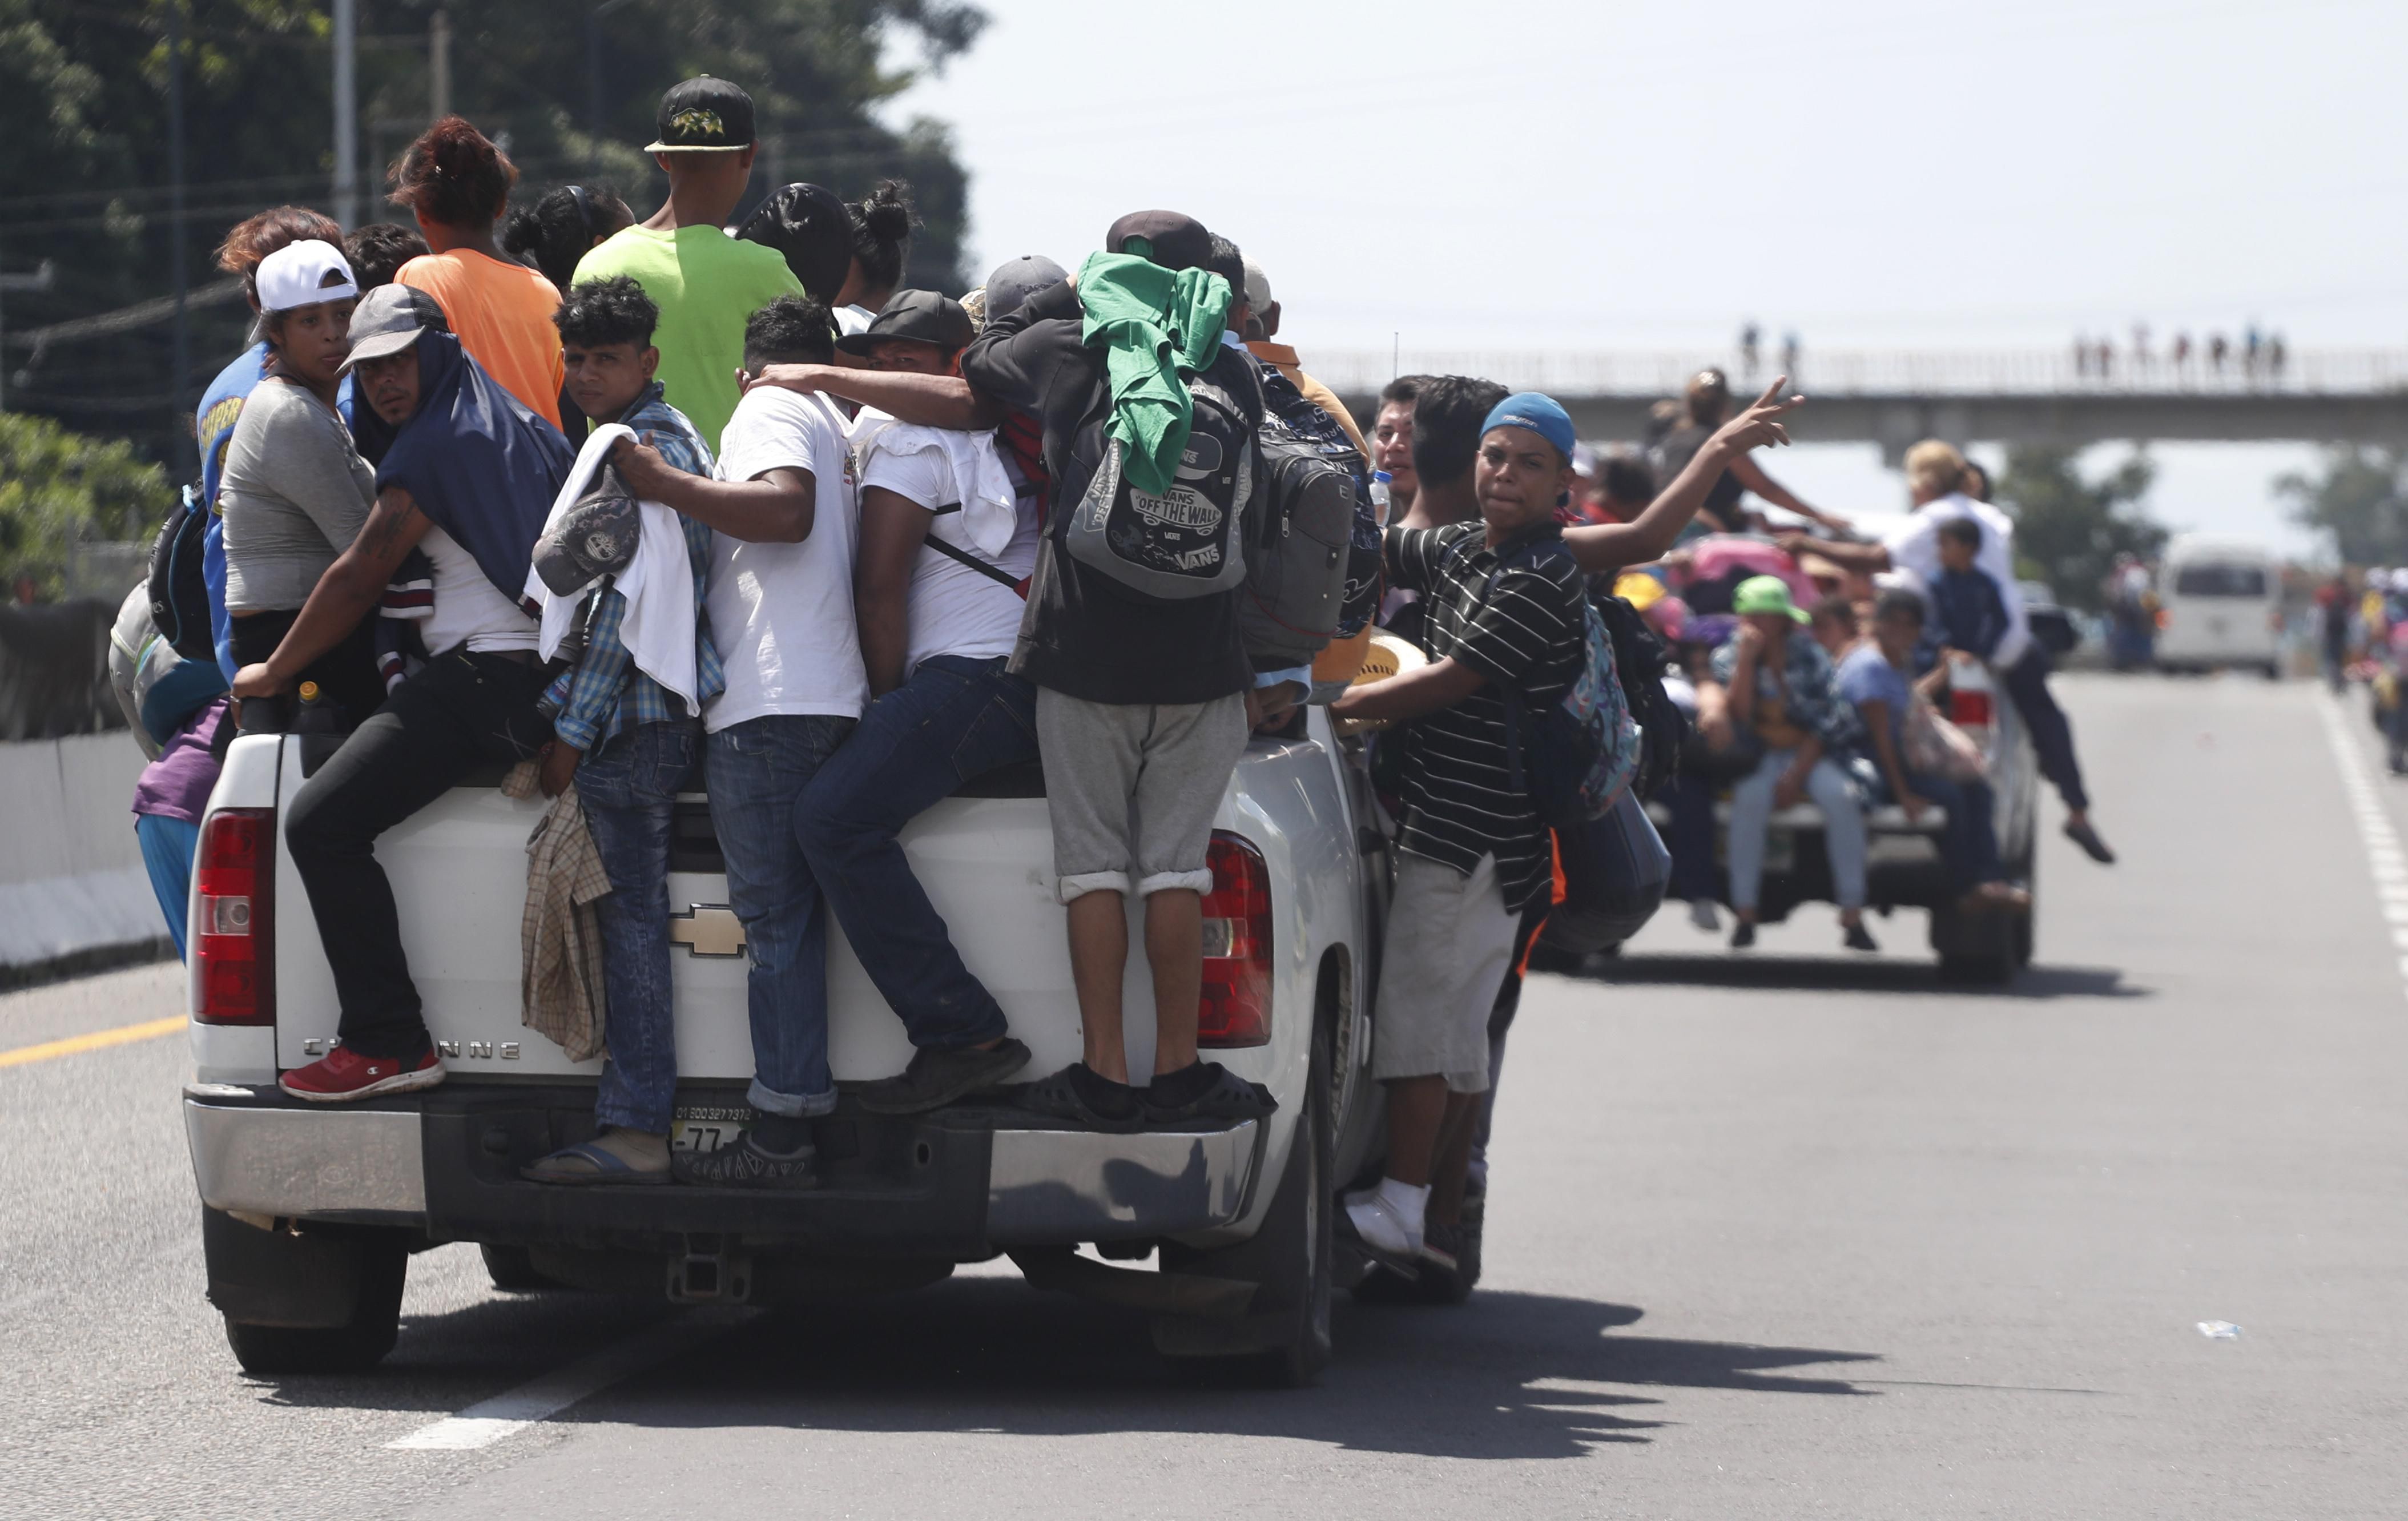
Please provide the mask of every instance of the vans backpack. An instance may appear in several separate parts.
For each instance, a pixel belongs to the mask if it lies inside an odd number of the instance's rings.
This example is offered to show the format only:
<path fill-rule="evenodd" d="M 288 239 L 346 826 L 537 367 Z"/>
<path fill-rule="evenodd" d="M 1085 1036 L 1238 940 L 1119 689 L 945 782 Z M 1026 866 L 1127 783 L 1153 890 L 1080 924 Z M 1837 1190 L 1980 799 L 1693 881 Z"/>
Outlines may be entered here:
<path fill-rule="evenodd" d="M 156 628 L 177 653 L 189 660 L 215 660 L 208 594 L 203 571 L 204 540 L 211 516 L 196 486 L 187 485 L 161 526 L 150 552 L 148 579 L 150 613 Z"/>
<path fill-rule="evenodd" d="M 1354 481 L 1328 459 L 1318 442 L 1297 433 L 1276 415 L 1267 415 L 1258 436 L 1261 467 L 1252 509 L 1246 516 L 1245 594 L 1239 610 L 1246 653 L 1263 668 L 1307 665 L 1337 636 L 1347 583 L 1357 499 Z"/>
<path fill-rule="evenodd" d="M 1553 829 L 1570 828 L 1601 818 L 1629 786 L 1638 769 L 1641 739 L 1616 671 L 1614 647 L 1593 603 L 1583 596 L 1584 658 L 1581 669 L 1562 696 L 1532 714 L 1526 697 L 1511 687 L 1502 692 L 1511 784 L 1529 795 L 1541 822 Z M 1488 579 L 1491 593 L 1507 566 L 1501 563 Z"/>
<path fill-rule="evenodd" d="M 1055 529 L 1061 549 L 1140 599 L 1176 602 L 1233 591 L 1246 580 L 1243 521 L 1257 488 L 1256 446 L 1247 406 L 1201 374 L 1187 376 L 1193 422 L 1171 489 L 1161 496 L 1137 490 L 1125 476 L 1123 445 L 1105 431 L 1110 415 L 1109 387 L 1080 430 L 1072 452 L 1072 466 L 1092 471 L 1075 504 Z"/>
<path fill-rule="evenodd" d="M 1376 613 L 1382 590 L 1383 528 L 1370 497 L 1371 479 L 1368 461 L 1336 420 L 1304 395 L 1283 373 L 1267 361 L 1257 361 L 1266 411 L 1296 435 L 1312 442 L 1329 464 L 1348 475 L 1354 489 L 1354 518 L 1348 548 L 1348 562 L 1340 607 L 1333 627 L 1333 638 L 1348 639 L 1359 632 Z"/>

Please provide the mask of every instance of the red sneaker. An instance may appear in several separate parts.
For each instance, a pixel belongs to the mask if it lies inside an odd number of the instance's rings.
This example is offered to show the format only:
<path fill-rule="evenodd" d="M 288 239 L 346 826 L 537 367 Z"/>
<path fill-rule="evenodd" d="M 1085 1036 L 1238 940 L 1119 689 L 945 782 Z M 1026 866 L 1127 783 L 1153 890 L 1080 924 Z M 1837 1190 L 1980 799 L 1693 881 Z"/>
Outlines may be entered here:
<path fill-rule="evenodd" d="M 446 1072 L 431 1045 L 413 1065 L 402 1058 L 366 1056 L 338 1045 L 329 1055 L 312 1064 L 285 1072 L 279 1083 L 283 1091 L 295 1098 L 315 1102 L 346 1102 L 385 1094 L 426 1089 L 443 1083 Z"/>

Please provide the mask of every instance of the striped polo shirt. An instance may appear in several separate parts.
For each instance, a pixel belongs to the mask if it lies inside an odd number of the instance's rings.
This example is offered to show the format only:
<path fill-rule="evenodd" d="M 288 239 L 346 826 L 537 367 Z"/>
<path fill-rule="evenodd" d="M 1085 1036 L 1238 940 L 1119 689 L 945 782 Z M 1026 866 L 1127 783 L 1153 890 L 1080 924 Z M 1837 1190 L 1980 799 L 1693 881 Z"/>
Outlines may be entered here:
<path fill-rule="evenodd" d="M 1399 846 L 1470 875 L 1483 854 L 1494 854 L 1509 908 L 1518 912 L 1549 890 L 1553 875 L 1548 835 L 1526 791 L 1511 784 L 1502 689 L 1514 689 L 1524 696 L 1523 745 L 1526 775 L 1536 716 L 1567 692 L 1585 660 L 1584 584 L 1553 522 L 1534 526 L 1490 550 L 1484 523 L 1472 522 L 1430 529 L 1390 529 L 1384 556 L 1391 586 L 1422 594 L 1428 607 L 1423 640 L 1433 660 L 1455 659 L 1486 677 L 1484 686 L 1453 707 L 1413 721 L 1405 730 L 1402 789 L 1406 808 Z"/>

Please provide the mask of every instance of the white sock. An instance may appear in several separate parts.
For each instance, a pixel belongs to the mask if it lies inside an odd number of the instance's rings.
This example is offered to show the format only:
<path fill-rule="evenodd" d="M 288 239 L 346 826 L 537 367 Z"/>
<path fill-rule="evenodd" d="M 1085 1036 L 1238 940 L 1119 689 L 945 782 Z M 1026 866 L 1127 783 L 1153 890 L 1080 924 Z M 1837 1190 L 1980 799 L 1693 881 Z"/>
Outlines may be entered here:
<path fill-rule="evenodd" d="M 1426 1204 L 1430 1190 L 1428 1185 L 1408 1185 L 1392 1177 L 1383 1177 L 1379 1187 L 1380 1198 L 1408 1227 L 1410 1235 L 1419 1236 L 1424 1232 Z"/>

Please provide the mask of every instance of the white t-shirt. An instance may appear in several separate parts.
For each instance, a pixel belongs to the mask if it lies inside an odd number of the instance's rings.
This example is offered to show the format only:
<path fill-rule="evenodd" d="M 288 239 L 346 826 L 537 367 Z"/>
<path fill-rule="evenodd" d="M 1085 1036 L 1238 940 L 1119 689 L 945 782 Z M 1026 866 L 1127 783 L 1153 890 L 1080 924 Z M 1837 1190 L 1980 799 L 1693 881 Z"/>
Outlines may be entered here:
<path fill-rule="evenodd" d="M 1885 538 L 1884 545 L 1894 566 L 1913 571 L 1927 588 L 1942 570 L 1938 548 L 1938 526 L 1946 520 L 1971 516 L 1983 526 L 1983 540 L 1974 564 L 1997 584 L 2009 624 L 1989 662 L 2001 671 L 2016 664 L 2031 645 L 2022 594 L 2014 573 L 2013 521 L 1998 509 L 1958 493 L 1925 504 Z"/>
<path fill-rule="evenodd" d="M 418 544 L 433 564 L 434 598 L 431 611 L 420 633 L 428 653 L 439 655 L 464 643 L 473 653 L 538 649 L 539 624 L 495 588 L 474 557 L 440 526 L 431 526 Z"/>
<path fill-rule="evenodd" d="M 705 708 L 705 727 L 710 732 L 771 714 L 859 717 L 868 698 L 867 677 L 858 644 L 852 589 L 857 533 L 856 484 L 842 418 L 827 397 L 761 385 L 745 394 L 721 438 L 720 472 L 725 481 L 747 481 L 781 466 L 806 470 L 814 481 L 813 527 L 801 543 L 747 543 L 715 532 L 706 600 L 710 627 L 724 666 L 726 689 Z"/>
<path fill-rule="evenodd" d="M 909 589 L 906 678 L 928 656 L 946 654 L 976 659 L 1011 654 L 1026 603 L 1013 589 L 933 548 L 921 549 Z M 930 510 L 963 500 L 953 466 L 943 449 L 928 445 L 901 453 L 886 446 L 892 431 L 871 440 L 863 457 L 861 486 L 887 489 Z M 1011 538 L 999 554 L 989 558 L 968 540 L 960 510 L 941 513 L 931 518 L 927 535 L 993 565 L 1017 582 L 1033 573 L 1040 538 L 1038 515 L 1025 505 L 1017 517 Z"/>

